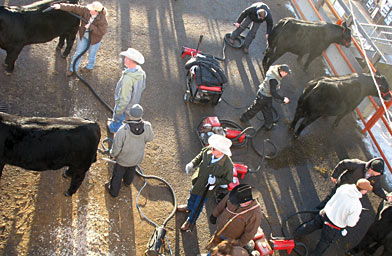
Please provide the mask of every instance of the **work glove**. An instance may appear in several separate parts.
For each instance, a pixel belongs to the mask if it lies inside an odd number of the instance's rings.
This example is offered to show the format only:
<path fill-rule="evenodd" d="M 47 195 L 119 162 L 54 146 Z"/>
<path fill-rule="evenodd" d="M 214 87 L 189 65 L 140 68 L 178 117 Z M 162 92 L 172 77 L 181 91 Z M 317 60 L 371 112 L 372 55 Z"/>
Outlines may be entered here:
<path fill-rule="evenodd" d="M 208 180 L 208 184 L 206 185 L 209 185 L 209 190 L 213 190 L 215 186 L 216 181 L 216 177 L 215 176 L 210 174 Z"/>
<path fill-rule="evenodd" d="M 120 120 L 122 113 L 119 114 L 115 113 L 114 112 L 113 119 L 115 122 L 119 122 L 121 119 Z"/>
<path fill-rule="evenodd" d="M 210 216 L 210 221 L 212 224 L 216 224 L 217 218 L 218 217 L 215 217 L 212 213 Z"/>
<path fill-rule="evenodd" d="M 185 171 L 187 175 L 189 172 L 194 166 L 192 162 L 191 162 L 187 164 L 185 168 Z"/>
<path fill-rule="evenodd" d="M 286 105 L 287 104 L 290 102 L 289 98 L 285 97 L 284 97 L 283 101 Z"/>

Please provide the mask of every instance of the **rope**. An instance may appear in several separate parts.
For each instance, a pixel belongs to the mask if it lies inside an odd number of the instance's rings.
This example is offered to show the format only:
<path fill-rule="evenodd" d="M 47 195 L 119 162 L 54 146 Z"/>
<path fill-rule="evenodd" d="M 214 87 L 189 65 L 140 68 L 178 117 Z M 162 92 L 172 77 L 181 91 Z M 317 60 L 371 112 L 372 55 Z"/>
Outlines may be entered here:
<path fill-rule="evenodd" d="M 374 73 L 371 67 L 370 66 L 368 56 L 365 54 L 364 54 L 365 60 L 368 68 L 371 74 L 373 81 L 376 86 L 377 91 L 382 105 L 384 109 L 388 122 L 390 127 L 392 127 L 391 118 L 390 120 L 390 115 L 387 108 L 386 107 L 382 96 L 378 85 L 374 75 Z M 350 9 L 353 20 L 354 28 L 356 33 L 359 34 L 359 31 L 357 25 L 358 22 L 354 14 L 351 0 L 349 0 Z M 362 37 L 361 39 L 359 36 L 359 38 L 361 49 L 363 52 L 366 53 L 366 50 L 364 50 Z"/>

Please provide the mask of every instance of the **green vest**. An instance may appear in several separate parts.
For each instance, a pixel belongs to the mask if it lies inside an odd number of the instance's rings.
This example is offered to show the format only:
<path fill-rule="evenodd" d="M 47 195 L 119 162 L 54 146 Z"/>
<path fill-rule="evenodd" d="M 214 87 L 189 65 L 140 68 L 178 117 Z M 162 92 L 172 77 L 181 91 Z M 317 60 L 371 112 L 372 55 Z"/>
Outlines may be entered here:
<path fill-rule="evenodd" d="M 272 97 L 271 92 L 269 80 L 273 79 L 277 80 L 278 84 L 277 86 L 277 90 L 280 89 L 280 83 L 282 79 L 282 78 L 279 73 L 279 71 L 278 69 L 280 65 L 275 65 L 270 67 L 266 74 L 266 76 L 264 80 L 259 86 L 258 94 L 260 94 L 263 96 L 268 97 Z"/>

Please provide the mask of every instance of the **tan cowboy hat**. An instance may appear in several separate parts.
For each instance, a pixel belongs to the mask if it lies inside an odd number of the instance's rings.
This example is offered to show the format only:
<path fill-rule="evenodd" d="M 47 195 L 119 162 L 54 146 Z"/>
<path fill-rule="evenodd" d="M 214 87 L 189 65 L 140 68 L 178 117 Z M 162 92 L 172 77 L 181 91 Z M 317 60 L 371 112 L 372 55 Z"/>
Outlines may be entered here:
<path fill-rule="evenodd" d="M 137 50 L 133 48 L 128 48 L 127 50 L 120 53 L 121 56 L 124 56 L 132 60 L 141 65 L 144 64 L 145 60 L 143 55 Z"/>
<path fill-rule="evenodd" d="M 95 1 L 91 3 L 86 6 L 88 9 L 93 11 L 100 12 L 104 9 L 104 6 L 102 5 L 103 4 L 97 1 Z"/>
<path fill-rule="evenodd" d="M 232 154 L 230 148 L 232 144 L 232 141 L 221 135 L 215 134 L 214 134 L 209 137 L 208 142 L 209 145 L 219 151 L 228 156 L 231 156 Z"/>

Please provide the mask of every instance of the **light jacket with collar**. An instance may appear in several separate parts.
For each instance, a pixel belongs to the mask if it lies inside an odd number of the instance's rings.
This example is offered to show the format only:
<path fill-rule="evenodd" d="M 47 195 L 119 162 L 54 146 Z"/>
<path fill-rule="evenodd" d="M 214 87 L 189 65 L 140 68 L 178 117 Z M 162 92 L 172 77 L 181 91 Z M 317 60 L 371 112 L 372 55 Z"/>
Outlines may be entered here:
<path fill-rule="evenodd" d="M 243 247 L 254 237 L 261 223 L 262 217 L 262 211 L 260 207 L 258 207 L 235 218 L 227 227 L 222 233 L 221 235 L 226 238 L 235 239 L 236 241 L 236 245 Z M 259 204 L 255 199 L 250 205 L 244 207 L 240 207 L 231 203 L 229 199 L 229 193 L 221 200 L 213 212 L 213 214 L 217 219 L 217 231 L 221 230 L 223 227 L 235 214 L 243 212 Z"/>
<path fill-rule="evenodd" d="M 146 86 L 146 75 L 144 71 L 141 66 L 137 65 L 135 69 L 128 69 L 124 70 L 121 77 L 116 86 L 115 93 L 116 115 L 120 115 L 123 113 L 127 113 L 134 104 L 139 104 L 142 94 Z"/>
<path fill-rule="evenodd" d="M 279 69 L 280 65 L 275 65 L 270 67 L 266 74 L 266 76 L 262 83 L 259 86 L 258 94 L 260 94 L 263 96 L 268 97 L 272 97 L 270 85 L 270 80 L 274 79 L 278 83 L 276 87 L 277 90 L 280 89 L 281 80 L 284 78 L 279 75 Z"/>
<path fill-rule="evenodd" d="M 359 198 L 362 198 L 362 194 L 357 188 L 355 184 L 346 184 L 339 187 L 336 192 L 333 196 L 327 203 L 323 210 L 324 210 L 327 216 L 333 224 L 341 228 L 350 227 L 354 227 L 359 220 L 362 209 L 362 205 Z"/>
<path fill-rule="evenodd" d="M 202 149 L 200 153 L 192 160 L 193 165 L 196 169 L 195 173 L 192 176 L 192 183 L 193 187 L 191 193 L 201 196 L 206 188 L 208 182 L 208 178 L 210 174 L 214 175 L 216 178 L 216 184 L 215 188 L 207 192 L 207 199 L 213 195 L 213 191 L 220 185 L 228 184 L 233 181 L 233 164 L 231 159 L 226 154 L 218 161 L 212 164 L 211 165 L 212 154 L 211 147 L 209 146 Z"/>
<path fill-rule="evenodd" d="M 124 123 L 115 134 L 113 146 L 110 152 L 110 155 L 115 158 L 117 163 L 122 166 L 127 167 L 135 166 L 141 163 L 144 157 L 145 145 L 147 142 L 152 141 L 154 134 L 152 130 L 151 123 L 147 121 L 143 121 L 144 123 L 144 132 L 138 135 L 134 134 L 129 127 L 129 123 L 134 121 L 124 121 Z"/>
<path fill-rule="evenodd" d="M 108 25 L 105 14 L 103 12 L 99 12 L 99 13 L 92 24 L 90 24 L 89 29 L 91 32 L 90 37 L 91 35 L 91 46 L 100 42 L 107 31 Z M 84 6 L 72 4 L 60 4 L 60 10 L 68 11 L 76 14 L 82 17 L 86 20 L 89 21 L 91 17 L 91 16 L 90 12 L 88 8 Z M 81 40 L 84 35 L 86 30 L 85 25 L 87 25 L 88 24 L 81 20 L 81 24 L 79 28 L 79 35 Z"/>

